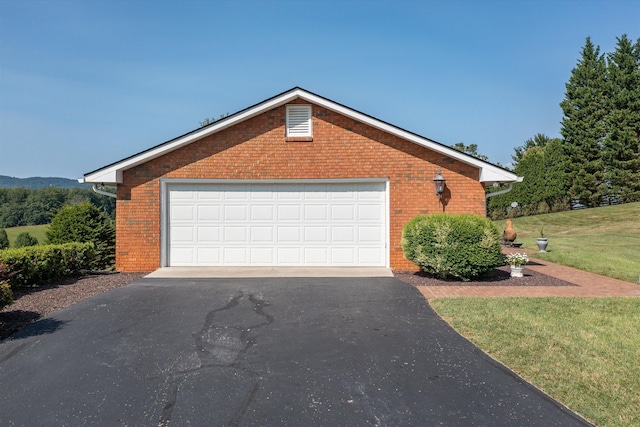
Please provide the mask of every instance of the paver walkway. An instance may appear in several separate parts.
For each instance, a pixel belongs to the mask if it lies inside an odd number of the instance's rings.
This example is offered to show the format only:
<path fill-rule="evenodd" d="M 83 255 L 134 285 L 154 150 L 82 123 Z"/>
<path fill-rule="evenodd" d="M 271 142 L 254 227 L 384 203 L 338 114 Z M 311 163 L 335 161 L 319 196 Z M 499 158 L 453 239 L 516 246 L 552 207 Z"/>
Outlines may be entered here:
<path fill-rule="evenodd" d="M 525 275 L 528 269 L 575 284 L 576 286 L 564 286 L 560 287 L 548 286 L 472 286 L 419 286 L 418 288 L 427 299 L 436 298 L 465 296 L 478 297 L 640 297 L 640 284 L 635 284 L 583 271 L 546 261 L 535 259 L 532 264 L 528 264 L 525 269 Z M 535 253 L 535 250 L 520 248 L 503 248 L 504 253 L 518 252 Z"/>

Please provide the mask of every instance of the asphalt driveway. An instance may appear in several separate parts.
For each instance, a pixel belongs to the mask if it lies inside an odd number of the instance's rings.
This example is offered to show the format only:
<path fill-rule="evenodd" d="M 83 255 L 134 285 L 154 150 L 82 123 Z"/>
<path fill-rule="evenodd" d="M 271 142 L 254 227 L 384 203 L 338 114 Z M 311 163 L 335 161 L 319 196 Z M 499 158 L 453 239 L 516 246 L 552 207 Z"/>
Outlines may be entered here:
<path fill-rule="evenodd" d="M 34 426 L 384 426 L 466 426 L 578 426 L 589 425 L 491 360 L 439 319 L 416 289 L 393 278 L 146 279 L 67 308 L 30 326 L 0 345 L 0 426 Z"/>

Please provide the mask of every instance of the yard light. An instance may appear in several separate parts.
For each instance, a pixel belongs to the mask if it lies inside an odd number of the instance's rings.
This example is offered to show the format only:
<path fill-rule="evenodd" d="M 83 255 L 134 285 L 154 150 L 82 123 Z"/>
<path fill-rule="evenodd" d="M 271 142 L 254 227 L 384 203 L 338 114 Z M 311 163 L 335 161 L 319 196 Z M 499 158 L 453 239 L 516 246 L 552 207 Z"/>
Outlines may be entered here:
<path fill-rule="evenodd" d="M 433 180 L 435 184 L 436 192 L 436 196 L 441 197 L 445 187 L 445 179 L 441 174 L 441 169 L 439 169 L 438 168 L 437 175 Z"/>

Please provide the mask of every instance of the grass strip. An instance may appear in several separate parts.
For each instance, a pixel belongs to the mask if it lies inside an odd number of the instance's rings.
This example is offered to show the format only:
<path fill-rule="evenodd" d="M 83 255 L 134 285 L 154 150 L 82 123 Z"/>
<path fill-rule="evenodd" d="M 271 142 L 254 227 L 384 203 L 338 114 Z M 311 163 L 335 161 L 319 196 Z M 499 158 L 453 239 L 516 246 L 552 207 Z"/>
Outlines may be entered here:
<path fill-rule="evenodd" d="M 640 315 L 640 298 L 448 298 L 431 300 L 432 308 L 460 333 L 484 351 L 557 400 L 599 426 L 623 426 L 640 425 Z"/>
<path fill-rule="evenodd" d="M 14 227 L 5 229 L 11 246 L 13 246 L 18 235 L 23 232 L 27 232 L 33 237 L 37 239 L 39 244 L 45 244 L 46 240 L 46 232 L 49 226 L 48 224 L 42 224 L 44 225 L 26 226 Z"/>

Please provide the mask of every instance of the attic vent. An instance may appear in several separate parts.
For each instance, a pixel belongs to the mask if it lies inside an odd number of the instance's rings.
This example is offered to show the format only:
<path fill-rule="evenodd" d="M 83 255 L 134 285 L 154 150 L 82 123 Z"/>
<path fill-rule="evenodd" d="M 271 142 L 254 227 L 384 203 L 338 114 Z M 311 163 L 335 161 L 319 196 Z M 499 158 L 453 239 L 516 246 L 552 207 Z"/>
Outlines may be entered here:
<path fill-rule="evenodd" d="M 295 104 L 293 105 L 287 105 L 286 111 L 287 115 L 286 119 L 287 133 L 286 137 L 307 137 L 312 136 L 311 115 L 312 110 L 311 105 L 303 105 Z"/>

